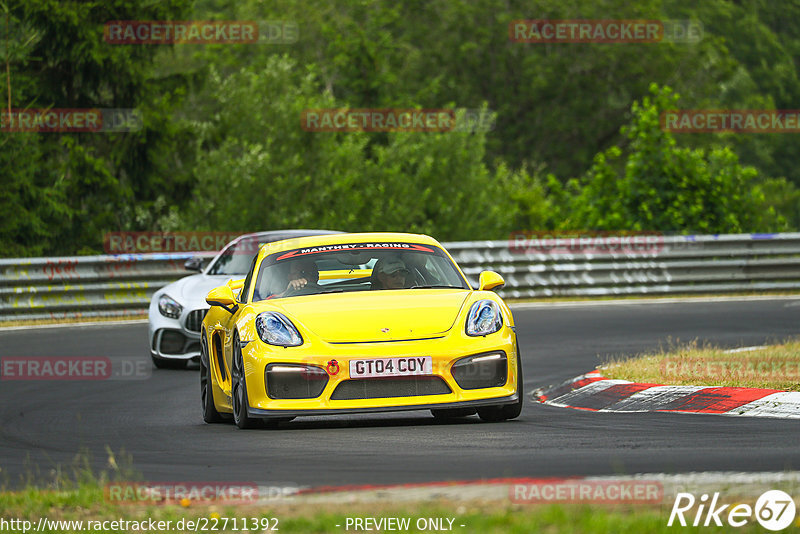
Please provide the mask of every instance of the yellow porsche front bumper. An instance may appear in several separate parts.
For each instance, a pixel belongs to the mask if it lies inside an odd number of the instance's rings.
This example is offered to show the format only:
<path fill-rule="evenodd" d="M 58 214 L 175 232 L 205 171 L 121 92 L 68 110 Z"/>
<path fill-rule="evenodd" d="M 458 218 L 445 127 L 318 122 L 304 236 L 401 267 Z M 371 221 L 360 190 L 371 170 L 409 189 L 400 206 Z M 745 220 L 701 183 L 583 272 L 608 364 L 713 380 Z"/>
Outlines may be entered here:
<path fill-rule="evenodd" d="M 501 331 L 484 337 L 469 337 L 461 331 L 429 339 L 362 343 L 330 343 L 319 340 L 308 340 L 303 346 L 286 348 L 267 345 L 258 340 L 247 343 L 242 349 L 251 417 L 275 417 L 471 407 L 512 404 L 519 400 L 518 375 L 519 366 L 516 338 L 512 328 L 505 326 Z M 286 369 L 290 367 L 311 367 L 321 392 L 312 398 L 282 398 L 281 392 L 269 387 L 266 372 L 269 365 Z M 461 387 L 454 376 L 453 364 L 471 356 L 505 359 L 504 380 L 491 387 Z M 403 376 L 359 378 L 350 374 L 351 361 L 365 362 L 397 358 L 422 361 L 430 357 L 431 368 L 428 373 Z M 218 405 L 219 411 L 230 411 L 230 406 Z"/>

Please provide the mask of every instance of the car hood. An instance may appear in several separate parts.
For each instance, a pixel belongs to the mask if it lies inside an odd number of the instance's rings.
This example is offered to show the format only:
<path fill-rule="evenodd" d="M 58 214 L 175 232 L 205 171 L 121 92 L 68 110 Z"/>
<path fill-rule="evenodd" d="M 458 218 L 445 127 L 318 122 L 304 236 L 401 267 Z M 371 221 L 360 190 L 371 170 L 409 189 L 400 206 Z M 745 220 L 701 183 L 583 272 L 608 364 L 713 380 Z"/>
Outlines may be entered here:
<path fill-rule="evenodd" d="M 314 296 L 301 296 L 272 301 L 275 307 L 280 308 L 289 316 L 325 341 L 333 343 L 356 343 L 394 341 L 431 338 L 444 333 L 451 329 L 470 291 L 465 290 L 435 289 L 395 290 L 370 291 Z"/>
<path fill-rule="evenodd" d="M 210 290 L 225 284 L 228 280 L 241 278 L 245 275 L 240 276 L 195 274 L 180 279 L 162 288 L 161 292 L 165 293 L 180 303 L 185 308 L 191 309 L 208 308 L 209 306 L 204 300 Z"/>

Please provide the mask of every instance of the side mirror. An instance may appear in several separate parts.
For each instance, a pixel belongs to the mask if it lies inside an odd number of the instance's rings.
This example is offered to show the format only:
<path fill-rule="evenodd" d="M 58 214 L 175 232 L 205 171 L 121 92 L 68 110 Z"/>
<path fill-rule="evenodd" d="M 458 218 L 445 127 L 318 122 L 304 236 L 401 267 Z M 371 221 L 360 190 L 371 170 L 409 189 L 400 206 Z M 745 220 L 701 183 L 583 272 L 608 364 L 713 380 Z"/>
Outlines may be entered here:
<path fill-rule="evenodd" d="M 505 282 L 501 275 L 493 271 L 484 271 L 480 273 L 479 280 L 479 290 L 489 290 L 498 289 L 504 286 Z"/>
<path fill-rule="evenodd" d="M 213 289 L 207 294 L 206 301 L 210 306 L 219 306 L 232 314 L 238 309 L 238 305 L 235 300 L 231 287 L 227 285 L 224 285 Z"/>
<path fill-rule="evenodd" d="M 227 284 L 231 289 L 232 291 L 243 288 L 244 283 L 245 279 L 243 277 L 242 279 L 232 280 L 234 279 L 228 280 Z"/>
<path fill-rule="evenodd" d="M 185 270 L 194 271 L 200 272 L 202 269 L 202 264 L 203 262 L 201 257 L 195 256 L 185 261 L 184 266 Z"/>
<path fill-rule="evenodd" d="M 232 279 L 227 282 L 227 284 L 231 289 L 237 301 L 244 301 L 243 295 L 241 295 L 242 287 L 243 289 L 245 278 L 241 279 L 235 280 Z"/>

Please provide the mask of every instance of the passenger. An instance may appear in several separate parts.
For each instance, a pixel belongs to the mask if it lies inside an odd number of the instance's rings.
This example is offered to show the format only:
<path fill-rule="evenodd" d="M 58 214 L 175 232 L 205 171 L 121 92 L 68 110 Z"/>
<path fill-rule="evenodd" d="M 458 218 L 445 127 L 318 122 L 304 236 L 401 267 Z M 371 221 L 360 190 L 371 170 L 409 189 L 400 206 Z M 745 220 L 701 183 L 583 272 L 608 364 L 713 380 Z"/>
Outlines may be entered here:
<path fill-rule="evenodd" d="M 395 256 L 389 256 L 378 260 L 373 268 L 371 277 L 372 289 L 401 289 L 406 288 L 409 271 L 404 262 Z"/>

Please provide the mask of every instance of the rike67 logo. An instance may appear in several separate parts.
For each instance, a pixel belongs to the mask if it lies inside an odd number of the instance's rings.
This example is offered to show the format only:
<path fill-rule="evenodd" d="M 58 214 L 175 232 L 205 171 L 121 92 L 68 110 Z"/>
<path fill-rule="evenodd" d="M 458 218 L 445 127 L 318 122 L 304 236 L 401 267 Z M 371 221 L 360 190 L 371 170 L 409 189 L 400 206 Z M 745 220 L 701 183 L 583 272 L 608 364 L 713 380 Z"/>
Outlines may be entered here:
<path fill-rule="evenodd" d="M 672 508 L 668 522 L 668 526 L 672 526 L 676 522 L 682 526 L 721 526 L 725 523 L 733 527 L 741 527 L 755 520 L 764 528 L 771 531 L 780 531 L 793 524 L 796 513 L 796 506 L 791 496 L 780 490 L 769 490 L 761 495 L 752 507 L 748 504 L 719 504 L 719 492 L 714 493 L 709 500 L 709 494 L 702 494 L 698 500 L 692 493 L 678 493 Z"/>

